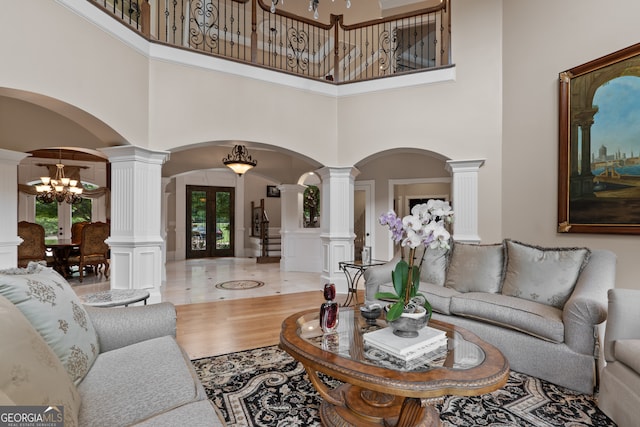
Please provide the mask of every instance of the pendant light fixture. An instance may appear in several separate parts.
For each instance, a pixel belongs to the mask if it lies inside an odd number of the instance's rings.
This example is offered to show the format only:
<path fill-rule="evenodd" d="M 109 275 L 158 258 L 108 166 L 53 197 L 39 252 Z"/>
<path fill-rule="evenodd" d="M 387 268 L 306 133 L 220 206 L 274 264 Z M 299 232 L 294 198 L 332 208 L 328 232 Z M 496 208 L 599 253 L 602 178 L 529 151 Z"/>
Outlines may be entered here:
<path fill-rule="evenodd" d="M 246 149 L 244 145 L 235 145 L 231 153 L 222 159 L 223 163 L 237 174 L 241 176 L 249 170 L 257 165 L 257 161 L 253 159 Z"/>

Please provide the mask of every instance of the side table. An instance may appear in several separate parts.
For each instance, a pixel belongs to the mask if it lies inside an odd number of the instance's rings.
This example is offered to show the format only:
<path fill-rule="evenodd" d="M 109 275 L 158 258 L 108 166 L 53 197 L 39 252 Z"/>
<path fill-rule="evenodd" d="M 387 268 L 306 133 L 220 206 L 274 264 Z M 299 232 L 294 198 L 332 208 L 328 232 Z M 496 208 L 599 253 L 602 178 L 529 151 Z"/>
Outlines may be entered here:
<path fill-rule="evenodd" d="M 388 261 L 372 260 L 366 264 L 361 261 L 343 261 L 339 262 L 339 269 L 344 272 L 347 280 L 348 289 L 347 298 L 343 306 L 348 306 L 354 303 L 358 304 L 357 289 L 358 282 L 366 270 L 371 267 L 385 264 Z"/>
<path fill-rule="evenodd" d="M 145 306 L 147 303 L 147 299 L 151 296 L 148 291 L 141 289 L 113 289 L 105 291 L 85 295 L 81 297 L 86 305 L 97 307 L 108 307 L 125 306 L 138 302 L 143 301 Z"/>

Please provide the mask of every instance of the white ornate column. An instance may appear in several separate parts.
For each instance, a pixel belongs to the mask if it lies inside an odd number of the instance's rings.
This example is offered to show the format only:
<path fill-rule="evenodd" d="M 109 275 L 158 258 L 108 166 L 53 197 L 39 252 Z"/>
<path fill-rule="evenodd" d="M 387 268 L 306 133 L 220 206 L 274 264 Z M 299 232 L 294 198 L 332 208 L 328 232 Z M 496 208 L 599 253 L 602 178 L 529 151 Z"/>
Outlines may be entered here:
<path fill-rule="evenodd" d="M 321 278 L 322 283 L 334 283 L 338 293 L 347 293 L 347 284 L 345 275 L 339 268 L 339 262 L 352 260 L 354 256 L 354 242 L 355 236 L 353 227 L 354 205 L 354 181 L 359 172 L 355 167 L 326 167 L 316 171 L 322 180 L 321 203 L 321 228 L 322 254 L 323 262 Z"/>
<path fill-rule="evenodd" d="M 484 158 L 475 160 L 451 160 L 447 161 L 447 170 L 452 173 L 452 205 L 454 212 L 454 241 L 470 243 L 479 243 L 481 240 L 478 233 L 478 170 L 485 162 Z"/>
<path fill-rule="evenodd" d="M 17 247 L 23 240 L 17 236 L 18 208 L 18 166 L 21 160 L 29 156 L 29 154 L 2 149 L 0 149 L 0 214 L 3 218 L 0 222 L 0 268 L 13 268 L 17 266 Z"/>
<path fill-rule="evenodd" d="M 162 185 L 161 171 L 162 165 L 169 157 L 169 152 L 151 150 L 135 146 L 121 146 L 101 149 L 108 157 L 111 164 L 111 221 L 110 236 L 107 242 L 110 246 L 111 252 L 110 284 L 112 289 L 147 289 L 151 294 L 149 302 L 161 302 L 160 288 L 162 281 L 164 264 L 162 255 L 163 243 L 161 231 Z"/>

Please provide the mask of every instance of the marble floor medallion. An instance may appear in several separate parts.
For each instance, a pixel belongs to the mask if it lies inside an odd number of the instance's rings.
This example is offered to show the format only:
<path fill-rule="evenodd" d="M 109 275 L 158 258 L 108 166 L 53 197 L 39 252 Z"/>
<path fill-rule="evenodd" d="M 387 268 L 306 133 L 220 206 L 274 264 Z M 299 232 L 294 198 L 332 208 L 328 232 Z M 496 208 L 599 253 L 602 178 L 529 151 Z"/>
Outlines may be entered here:
<path fill-rule="evenodd" d="M 240 290 L 251 289 L 260 287 L 264 286 L 264 282 L 259 281 L 255 280 L 233 280 L 231 281 L 227 281 L 215 284 L 215 287 L 219 289 L 236 290 Z"/>

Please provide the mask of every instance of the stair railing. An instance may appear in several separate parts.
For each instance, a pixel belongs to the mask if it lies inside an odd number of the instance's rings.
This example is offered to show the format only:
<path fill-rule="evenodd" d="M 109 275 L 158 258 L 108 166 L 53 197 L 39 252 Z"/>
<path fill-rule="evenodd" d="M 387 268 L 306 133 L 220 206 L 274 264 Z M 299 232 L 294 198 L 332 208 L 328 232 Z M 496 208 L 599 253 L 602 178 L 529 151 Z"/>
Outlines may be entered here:
<path fill-rule="evenodd" d="M 328 24 L 291 14 L 279 8 L 273 14 L 263 0 L 88 0 L 153 42 L 169 45 L 251 64 L 333 84 L 360 81 L 450 66 L 450 0 L 443 0 L 436 6 L 412 12 L 352 25 L 343 24 L 343 15 L 331 15 Z"/>

